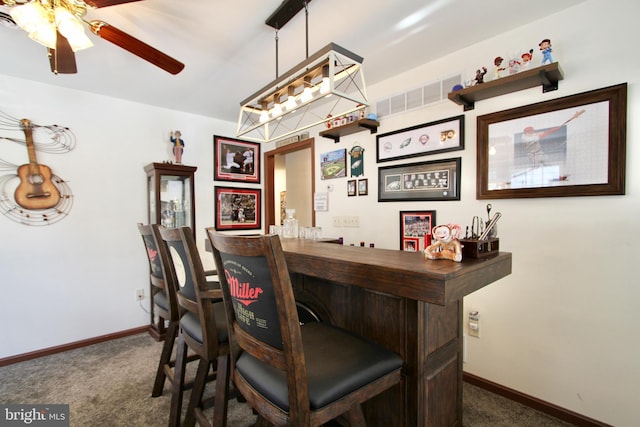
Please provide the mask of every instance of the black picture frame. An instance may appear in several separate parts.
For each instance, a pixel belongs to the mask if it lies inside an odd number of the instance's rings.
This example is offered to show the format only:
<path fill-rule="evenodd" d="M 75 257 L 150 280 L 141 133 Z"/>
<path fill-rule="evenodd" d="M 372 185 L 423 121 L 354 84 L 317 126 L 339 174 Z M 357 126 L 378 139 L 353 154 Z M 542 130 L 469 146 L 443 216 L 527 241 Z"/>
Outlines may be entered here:
<path fill-rule="evenodd" d="M 627 83 L 617 85 L 477 117 L 477 199 L 491 199 L 615 195 L 625 194 Z"/>
<path fill-rule="evenodd" d="M 460 190 L 461 158 L 454 158 L 408 164 L 380 167 L 378 169 L 378 202 L 406 201 L 439 201 L 460 200 Z"/>
<path fill-rule="evenodd" d="M 365 178 L 363 179 L 359 179 L 357 185 L 358 196 L 361 196 L 368 195 L 368 180 L 369 179 Z"/>
<path fill-rule="evenodd" d="M 219 181 L 225 181 L 242 182 L 260 184 L 261 153 L 260 144 L 222 136 L 214 135 L 214 180 Z M 249 158 L 248 152 L 253 155 Z M 231 154 L 233 157 L 226 157 Z"/>
<path fill-rule="evenodd" d="M 357 194 L 357 180 L 348 180 L 347 183 L 347 194 L 349 197 L 358 195 Z"/>
<path fill-rule="evenodd" d="M 376 136 L 376 159 L 378 163 L 423 156 L 446 152 L 464 150 L 464 128 L 465 118 L 463 114 L 454 117 L 438 120 L 386 133 Z"/>

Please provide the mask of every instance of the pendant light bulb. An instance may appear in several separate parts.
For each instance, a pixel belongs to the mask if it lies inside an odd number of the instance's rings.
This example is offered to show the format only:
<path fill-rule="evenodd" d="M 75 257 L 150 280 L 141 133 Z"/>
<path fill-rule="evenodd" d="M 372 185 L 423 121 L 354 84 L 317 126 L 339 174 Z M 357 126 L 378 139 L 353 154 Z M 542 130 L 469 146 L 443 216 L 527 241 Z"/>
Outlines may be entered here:
<path fill-rule="evenodd" d="M 313 99 L 313 96 L 311 86 L 311 78 L 309 77 L 305 77 L 304 80 L 304 88 L 300 98 L 301 102 L 305 103 Z"/>
<path fill-rule="evenodd" d="M 322 81 L 320 87 L 320 93 L 324 95 L 325 95 L 330 92 L 331 88 L 330 86 L 329 73 L 329 66 L 325 64 L 322 68 Z"/>
<path fill-rule="evenodd" d="M 289 86 L 288 89 L 288 96 L 285 105 L 285 109 L 286 107 L 287 111 L 291 111 L 293 110 L 297 107 L 297 103 L 295 99 L 295 93 L 294 95 L 295 90 L 294 86 Z"/>
<path fill-rule="evenodd" d="M 274 104 L 272 110 L 272 116 L 274 117 L 282 115 L 283 111 L 279 93 L 274 96 Z"/>
<path fill-rule="evenodd" d="M 268 121 L 269 120 L 269 116 L 267 107 L 267 103 L 266 101 L 262 101 L 261 106 L 262 104 L 262 111 L 259 118 L 260 123 L 264 123 Z"/>

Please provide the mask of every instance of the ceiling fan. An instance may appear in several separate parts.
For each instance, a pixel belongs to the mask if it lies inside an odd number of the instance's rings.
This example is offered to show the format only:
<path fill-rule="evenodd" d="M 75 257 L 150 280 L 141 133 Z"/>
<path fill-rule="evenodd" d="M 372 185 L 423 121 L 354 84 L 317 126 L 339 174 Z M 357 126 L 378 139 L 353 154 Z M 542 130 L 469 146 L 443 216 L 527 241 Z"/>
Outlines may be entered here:
<path fill-rule="evenodd" d="M 29 33 L 29 37 L 43 45 L 47 46 L 52 73 L 77 74 L 77 69 L 74 52 L 94 45 L 84 33 L 83 22 L 96 35 L 122 48 L 160 68 L 174 75 L 179 73 L 184 68 L 184 64 L 136 38 L 103 21 L 97 20 L 85 21 L 84 16 L 88 10 L 128 3 L 141 0 L 2 0 L 3 4 L 10 7 L 11 16 L 17 25 Z"/>

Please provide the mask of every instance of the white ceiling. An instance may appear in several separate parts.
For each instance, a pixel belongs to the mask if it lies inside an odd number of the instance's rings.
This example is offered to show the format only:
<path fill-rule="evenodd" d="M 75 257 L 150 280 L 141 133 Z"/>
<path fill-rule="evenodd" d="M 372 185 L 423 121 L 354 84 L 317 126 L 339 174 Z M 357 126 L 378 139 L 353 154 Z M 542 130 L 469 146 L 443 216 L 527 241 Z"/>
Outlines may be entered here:
<path fill-rule="evenodd" d="M 276 78 L 275 31 L 264 22 L 280 6 L 281 0 L 146 0 L 88 11 L 86 18 L 103 20 L 183 62 L 186 66 L 180 74 L 174 76 L 87 32 L 95 47 L 76 53 L 78 75 L 52 75 L 45 48 L 29 39 L 21 29 L 0 25 L 1 54 L 0 73 L 13 76 L 231 121 L 237 121 L 240 102 Z M 311 0 L 308 6 L 309 56 L 331 41 L 363 57 L 366 82 L 370 85 L 456 50 L 580 3 L 586 0 L 544 0 L 528 1 L 506 0 Z M 306 57 L 305 15 L 303 10 L 278 32 L 279 42 L 278 67 L 280 76 Z M 7 13 L 8 7 L 0 5 L 0 11 Z"/>

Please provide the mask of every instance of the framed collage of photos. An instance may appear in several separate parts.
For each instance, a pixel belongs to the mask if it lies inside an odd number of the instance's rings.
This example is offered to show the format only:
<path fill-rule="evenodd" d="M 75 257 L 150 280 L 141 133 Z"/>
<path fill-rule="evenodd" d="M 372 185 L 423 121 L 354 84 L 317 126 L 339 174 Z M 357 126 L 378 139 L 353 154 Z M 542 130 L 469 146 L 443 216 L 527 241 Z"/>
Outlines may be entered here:
<path fill-rule="evenodd" d="M 400 211 L 400 250 L 414 252 L 422 251 L 431 244 L 431 231 L 436 224 L 436 212 L 432 210 L 416 210 L 412 211 Z"/>
<path fill-rule="evenodd" d="M 460 172 L 461 158 L 454 158 L 440 160 L 383 167 L 378 167 L 378 201 L 382 202 L 393 201 L 433 201 L 460 200 Z"/>

